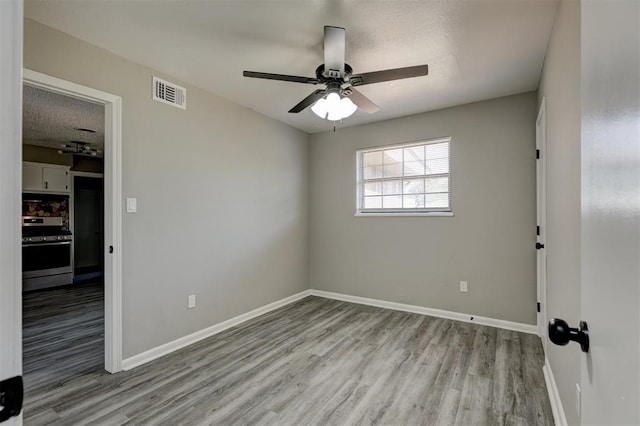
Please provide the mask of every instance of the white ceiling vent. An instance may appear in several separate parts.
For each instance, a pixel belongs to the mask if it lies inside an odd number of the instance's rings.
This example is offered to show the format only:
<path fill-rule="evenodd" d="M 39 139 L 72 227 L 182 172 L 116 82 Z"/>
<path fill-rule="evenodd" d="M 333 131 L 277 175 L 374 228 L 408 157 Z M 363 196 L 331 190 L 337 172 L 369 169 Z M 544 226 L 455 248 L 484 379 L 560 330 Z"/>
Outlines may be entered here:
<path fill-rule="evenodd" d="M 186 110 L 186 89 L 174 84 L 158 78 L 154 76 L 153 79 L 153 99 L 157 101 L 161 102 L 181 108 Z"/>

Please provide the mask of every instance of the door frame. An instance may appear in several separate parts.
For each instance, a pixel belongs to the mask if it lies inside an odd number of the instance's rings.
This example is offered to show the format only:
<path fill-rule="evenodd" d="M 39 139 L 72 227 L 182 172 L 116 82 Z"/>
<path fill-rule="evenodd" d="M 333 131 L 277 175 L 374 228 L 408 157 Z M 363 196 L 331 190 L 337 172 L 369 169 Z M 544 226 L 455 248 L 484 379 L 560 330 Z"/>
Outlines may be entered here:
<path fill-rule="evenodd" d="M 21 252 L 21 229 L 20 225 L 22 140 L 22 83 L 23 27 L 23 4 L 21 0 L 0 1 L 0 52 L 3 62 L 0 68 L 0 151 L 0 381 L 22 374 L 22 357 Z M 6 425 L 22 425 L 22 413 L 7 420 Z"/>
<path fill-rule="evenodd" d="M 537 231 L 536 242 L 542 244 L 546 244 L 546 172 L 546 98 L 543 96 L 536 121 L 536 147 L 537 153 L 536 158 L 536 211 Z M 540 305 L 540 311 L 537 315 L 537 320 L 538 334 L 541 338 L 545 355 L 547 350 L 547 278 L 546 255 L 546 248 L 536 249 L 537 281 L 537 301 Z"/>
<path fill-rule="evenodd" d="M 121 97 L 44 74 L 30 70 L 23 69 L 23 83 L 27 85 L 101 105 L 105 108 L 104 174 L 104 223 L 105 311 L 105 369 L 112 374 L 121 371 L 122 357 L 122 165 L 121 157 L 122 145 L 122 102 Z M 113 247 L 113 253 L 109 253 L 109 247 Z"/>

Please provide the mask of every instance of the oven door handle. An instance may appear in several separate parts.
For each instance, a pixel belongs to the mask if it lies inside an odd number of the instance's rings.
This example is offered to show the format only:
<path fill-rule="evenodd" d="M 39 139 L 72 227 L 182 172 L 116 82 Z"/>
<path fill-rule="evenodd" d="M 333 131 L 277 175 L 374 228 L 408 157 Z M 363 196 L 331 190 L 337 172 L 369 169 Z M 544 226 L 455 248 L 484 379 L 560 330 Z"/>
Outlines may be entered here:
<path fill-rule="evenodd" d="M 57 241 L 55 242 L 50 242 L 34 243 L 30 243 L 24 244 L 21 246 L 26 247 L 49 246 L 58 245 L 70 245 L 72 241 Z"/>

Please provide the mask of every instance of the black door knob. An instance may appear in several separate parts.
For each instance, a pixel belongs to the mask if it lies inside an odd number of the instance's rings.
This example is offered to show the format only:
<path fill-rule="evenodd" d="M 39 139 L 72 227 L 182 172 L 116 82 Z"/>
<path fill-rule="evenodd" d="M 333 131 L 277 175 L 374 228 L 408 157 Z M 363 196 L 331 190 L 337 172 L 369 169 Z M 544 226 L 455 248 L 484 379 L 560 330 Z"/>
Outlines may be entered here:
<path fill-rule="evenodd" d="M 567 345 L 571 340 L 579 343 L 583 352 L 589 352 L 589 340 L 588 327 L 586 322 L 580 321 L 579 328 L 572 328 L 568 326 L 567 322 L 561 319 L 556 319 L 554 318 L 549 321 L 548 330 L 550 339 L 554 344 L 562 346 Z"/>

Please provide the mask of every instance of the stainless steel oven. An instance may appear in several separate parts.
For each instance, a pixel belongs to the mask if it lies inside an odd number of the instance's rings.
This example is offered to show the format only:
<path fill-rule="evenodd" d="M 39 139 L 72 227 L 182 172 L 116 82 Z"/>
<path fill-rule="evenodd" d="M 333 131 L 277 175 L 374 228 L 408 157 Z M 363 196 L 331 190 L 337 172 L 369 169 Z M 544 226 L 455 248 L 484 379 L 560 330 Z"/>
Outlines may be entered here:
<path fill-rule="evenodd" d="M 22 250 L 23 289 L 25 291 L 67 284 L 72 284 L 73 278 L 71 257 L 72 253 L 72 238 L 71 233 L 63 229 L 63 219 L 59 217 L 49 217 L 23 216 L 22 221 L 23 229 Z"/>

